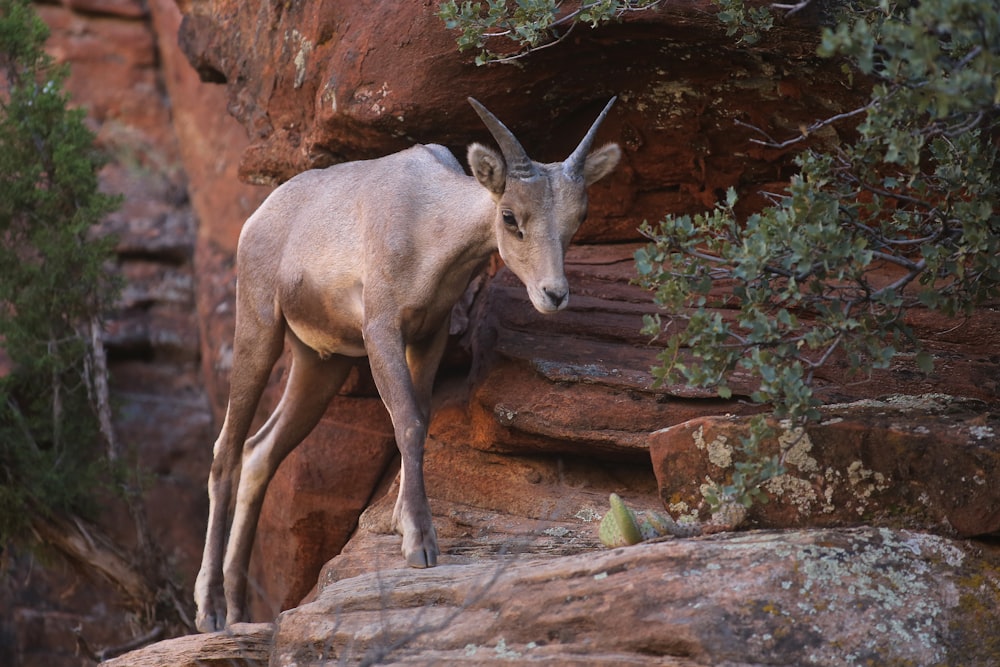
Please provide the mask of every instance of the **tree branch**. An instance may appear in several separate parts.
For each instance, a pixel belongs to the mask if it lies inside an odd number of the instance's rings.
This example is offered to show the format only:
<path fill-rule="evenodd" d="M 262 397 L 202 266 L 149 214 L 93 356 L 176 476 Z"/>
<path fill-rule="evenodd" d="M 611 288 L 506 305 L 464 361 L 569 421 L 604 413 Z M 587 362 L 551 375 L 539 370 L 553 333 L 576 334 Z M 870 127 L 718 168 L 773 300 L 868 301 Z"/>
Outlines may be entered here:
<path fill-rule="evenodd" d="M 764 136 L 767 140 L 750 138 L 749 142 L 771 148 L 782 149 L 805 140 L 816 131 L 832 124 L 864 113 L 877 104 L 876 99 L 868 104 L 848 112 L 838 114 L 814 123 L 801 131 L 800 136 L 781 142 L 777 141 L 760 128 L 754 125 L 735 119 L 734 124 L 752 130 Z"/>
<path fill-rule="evenodd" d="M 75 516 L 68 517 L 47 516 L 31 518 L 31 528 L 41 542 L 53 546 L 72 561 L 86 566 L 116 586 L 132 603 L 145 606 L 155 599 L 156 589 L 142 572 L 138 571 L 111 539 L 98 528 Z"/>
<path fill-rule="evenodd" d="M 102 336 L 102 327 L 99 317 L 94 313 L 86 325 L 87 330 L 84 335 L 89 341 L 89 353 L 85 359 L 86 385 L 93 409 L 98 418 L 100 431 L 104 440 L 109 461 L 115 462 L 122 459 L 122 449 L 113 426 L 108 381 L 108 370 L 107 359 Z"/>
<path fill-rule="evenodd" d="M 786 18 L 804 9 L 812 3 L 812 0 L 802 0 L 795 4 L 774 3 L 770 5 L 771 8 L 779 10 L 786 11 L 785 16 Z"/>

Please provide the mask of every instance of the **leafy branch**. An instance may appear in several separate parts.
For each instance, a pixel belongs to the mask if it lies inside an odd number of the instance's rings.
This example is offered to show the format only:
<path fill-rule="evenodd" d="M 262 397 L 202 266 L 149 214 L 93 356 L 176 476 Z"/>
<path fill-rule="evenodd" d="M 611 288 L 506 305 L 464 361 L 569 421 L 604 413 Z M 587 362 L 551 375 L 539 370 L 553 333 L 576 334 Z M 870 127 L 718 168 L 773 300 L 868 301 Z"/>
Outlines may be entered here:
<path fill-rule="evenodd" d="M 661 4 L 663 0 L 597 0 L 593 2 L 582 2 L 574 9 L 565 12 L 563 3 L 556 0 L 519 0 L 511 10 L 505 0 L 490 0 L 479 2 L 448 0 L 439 5 L 438 15 L 449 29 L 462 31 L 456 40 L 460 51 L 477 50 L 476 65 L 483 65 L 491 62 L 510 63 L 521 59 L 532 52 L 553 46 L 565 40 L 578 23 L 587 23 L 593 28 L 608 22 L 619 20 L 629 12 L 649 10 Z M 507 44 L 507 49 L 493 50 L 490 45 L 499 43 Z M 503 53 L 513 46 L 513 53 Z"/>
<path fill-rule="evenodd" d="M 787 418 L 793 430 L 820 416 L 813 384 L 818 371 L 835 359 L 845 360 L 851 372 L 866 374 L 889 366 L 903 348 L 911 351 L 920 370 L 931 373 L 934 361 L 907 324 L 906 312 L 919 304 L 949 316 L 968 315 L 1000 294 L 1000 220 L 995 203 L 1000 195 L 1000 172 L 996 144 L 1000 91 L 1000 20 L 986 0 L 935 0 L 916 3 L 859 2 L 843 7 L 836 26 L 823 30 L 820 55 L 847 58 L 874 84 L 868 104 L 819 121 L 789 139 L 774 138 L 759 130 L 752 142 L 778 149 L 801 143 L 822 128 L 835 124 L 856 141 L 827 149 L 809 148 L 797 157 L 798 171 L 785 192 L 771 196 L 773 205 L 743 219 L 736 214 L 734 190 L 712 211 L 695 217 L 667 215 L 657 224 L 644 224 L 641 231 L 651 242 L 635 255 L 639 283 L 651 289 L 662 313 L 646 317 L 644 332 L 667 339 L 654 372 L 657 382 L 674 381 L 717 389 L 721 397 L 732 397 L 731 378 L 737 371 L 756 379 L 749 399 L 772 405 L 776 416 Z M 757 456 L 757 442 L 775 435 L 756 417 L 743 444 L 744 467 L 727 487 L 705 491 L 710 507 L 728 500 L 752 501 L 766 478 L 780 472 L 782 462 Z"/>
<path fill-rule="evenodd" d="M 587 24 L 592 28 L 620 20 L 629 13 L 648 11 L 663 6 L 665 0 L 600 0 L 565 3 L 560 0 L 517 0 L 514 4 L 501 0 L 466 1 L 447 0 L 439 5 L 438 15 L 448 29 L 459 31 L 456 41 L 460 51 L 477 50 L 476 65 L 517 62 L 534 52 L 554 46 L 564 41 L 579 23 Z M 713 0 L 718 9 L 717 17 L 726 27 L 726 35 L 736 37 L 739 44 L 752 45 L 774 24 L 773 9 L 785 17 L 792 16 L 812 4 L 813 0 L 801 0 L 795 4 L 748 2 L 744 0 Z"/>

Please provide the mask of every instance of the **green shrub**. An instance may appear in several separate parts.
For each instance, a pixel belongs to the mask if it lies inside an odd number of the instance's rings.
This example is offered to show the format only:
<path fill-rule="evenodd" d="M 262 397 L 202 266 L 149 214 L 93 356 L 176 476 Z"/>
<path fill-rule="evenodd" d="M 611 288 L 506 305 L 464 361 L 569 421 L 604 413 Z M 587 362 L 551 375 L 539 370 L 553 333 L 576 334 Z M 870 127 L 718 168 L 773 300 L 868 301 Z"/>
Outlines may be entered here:
<path fill-rule="evenodd" d="M 0 0 L 0 287 L 0 346 L 8 359 L 9 371 L 0 378 L 0 543 L 23 534 L 31 516 L 87 511 L 92 505 L 94 487 L 107 470 L 100 439 L 101 431 L 95 403 L 95 372 L 92 343 L 94 326 L 115 295 L 115 286 L 105 275 L 113 240 L 93 236 L 96 223 L 117 206 L 118 199 L 98 192 L 97 172 L 103 162 L 94 147 L 94 136 L 84 123 L 84 111 L 70 109 L 61 85 L 67 73 L 42 51 L 47 29 L 25 0 Z"/>
<path fill-rule="evenodd" d="M 751 399 L 774 404 L 777 415 L 798 419 L 815 417 L 817 401 L 810 387 L 815 371 L 838 352 L 860 373 L 887 366 L 904 345 L 914 351 L 921 370 L 931 371 L 933 358 L 921 349 L 905 319 L 907 309 L 920 303 L 949 315 L 966 314 L 1000 292 L 1000 217 L 996 212 L 1000 183 L 994 139 L 1000 95 L 1000 19 L 987 0 L 929 0 L 909 6 L 853 5 L 843 11 L 838 25 L 823 31 L 821 55 L 849 57 L 874 82 L 870 102 L 858 113 L 857 141 L 825 151 L 807 150 L 798 157 L 799 172 L 777 204 L 741 220 L 733 213 L 734 192 L 711 213 L 692 217 L 668 215 L 659 223 L 641 228 L 653 242 L 635 255 L 640 282 L 655 291 L 655 300 L 672 319 L 686 320 L 686 328 L 670 336 L 656 376 L 678 378 L 697 386 L 717 386 L 723 396 L 731 394 L 726 377 L 739 368 L 761 380 Z M 728 281 L 738 310 L 734 319 L 723 318 L 708 297 L 718 280 Z M 897 280 L 880 284 L 871 270 L 877 265 L 894 267 Z M 664 322 L 656 315 L 646 321 L 647 333 L 660 334 Z M 689 347 L 698 362 L 686 364 L 678 350 Z"/>
<path fill-rule="evenodd" d="M 873 85 L 866 107 L 818 122 L 815 127 L 860 117 L 856 141 L 824 151 L 809 149 L 798 156 L 799 173 L 776 204 L 741 220 L 734 214 L 735 192 L 704 216 L 666 216 L 658 224 L 641 227 L 652 243 L 635 254 L 640 283 L 651 289 L 664 315 L 647 316 L 645 332 L 658 337 L 674 321 L 655 372 L 658 381 L 679 380 L 692 385 L 717 387 L 721 396 L 731 396 L 728 380 L 738 370 L 760 381 L 750 399 L 773 405 L 775 414 L 799 425 L 818 416 L 813 380 L 815 372 L 837 354 L 858 374 L 887 367 L 901 350 L 909 351 L 922 371 L 931 373 L 934 359 L 919 344 L 906 320 L 907 310 L 919 304 L 951 316 L 968 314 L 1000 293 L 1000 178 L 996 147 L 1000 73 L 1000 15 L 990 0 L 926 0 L 916 3 L 859 2 L 844 6 L 836 26 L 823 30 L 820 55 L 847 58 Z M 747 463 L 768 474 L 750 476 L 752 483 L 725 489 L 728 496 L 742 498 L 782 467 L 750 457 Z M 735 317 L 724 317 L 713 300 L 718 281 L 727 282 Z M 759 439 L 773 435 L 758 417 L 744 446 L 752 453 Z M 874 267 L 892 267 L 894 280 L 879 283 Z"/>

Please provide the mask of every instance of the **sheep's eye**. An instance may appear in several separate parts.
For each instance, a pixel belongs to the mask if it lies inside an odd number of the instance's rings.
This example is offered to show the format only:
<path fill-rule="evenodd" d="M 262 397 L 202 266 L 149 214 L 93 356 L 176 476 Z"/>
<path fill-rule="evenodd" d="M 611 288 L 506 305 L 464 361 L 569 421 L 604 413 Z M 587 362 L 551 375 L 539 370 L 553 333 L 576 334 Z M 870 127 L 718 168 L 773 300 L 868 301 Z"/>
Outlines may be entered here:
<path fill-rule="evenodd" d="M 519 228 L 517 220 L 513 212 L 509 210 L 504 210 L 502 213 L 502 219 L 505 226 L 508 231 L 516 235 L 520 239 L 524 239 L 524 232 Z"/>

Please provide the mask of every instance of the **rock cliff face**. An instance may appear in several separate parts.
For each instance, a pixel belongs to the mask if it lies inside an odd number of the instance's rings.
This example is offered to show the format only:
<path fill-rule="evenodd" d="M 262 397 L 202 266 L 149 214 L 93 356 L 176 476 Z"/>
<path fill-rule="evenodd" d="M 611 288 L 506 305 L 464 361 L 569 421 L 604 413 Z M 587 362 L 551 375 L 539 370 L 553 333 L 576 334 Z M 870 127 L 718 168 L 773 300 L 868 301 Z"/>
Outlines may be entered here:
<path fill-rule="evenodd" d="M 590 221 L 581 232 L 579 242 L 634 240 L 636 220 L 660 218 L 664 211 L 699 212 L 714 205 L 719 194 L 732 185 L 747 196 L 747 206 L 760 205 L 759 189 L 785 180 L 790 165 L 783 151 L 763 149 L 747 141 L 753 131 L 733 121 L 749 123 L 774 136 L 796 136 L 800 125 L 846 107 L 859 93 L 837 63 L 816 59 L 814 22 L 778 30 L 761 50 L 738 49 L 724 34 L 709 2 L 670 3 L 659 12 L 639 13 L 623 23 L 594 31 L 580 30 L 563 46 L 536 53 L 523 68 L 510 66 L 478 68 L 456 51 L 454 39 L 437 17 L 435 4 L 388 9 L 380 2 L 334 3 L 318 0 L 250 8 L 236 1 L 191 2 L 180 36 L 185 51 L 204 78 L 227 83 L 231 112 L 246 126 L 252 141 L 242 160 L 241 173 L 248 181 L 279 182 L 301 171 L 337 161 L 384 154 L 418 142 L 451 145 L 461 156 L 469 140 L 488 140 L 488 135 L 464 99 L 474 95 L 510 126 L 541 161 L 564 158 L 605 101 L 614 93 L 622 97 L 601 135 L 626 147 L 626 159 L 611 182 L 598 186 Z"/>
<path fill-rule="evenodd" d="M 994 664 L 1000 647 L 969 636 L 998 637 L 1000 588 L 997 553 L 988 539 L 1000 529 L 996 491 L 1000 315 L 994 305 L 958 323 L 915 312 L 912 323 L 944 372 L 926 377 L 905 361 L 860 383 L 845 383 L 835 366 L 822 380 L 830 403 L 868 402 L 832 410 L 767 506 L 754 507 L 746 533 L 607 551 L 596 540 L 596 525 L 613 491 L 637 507 L 699 510 L 701 482 L 729 475 L 745 416 L 760 408 L 680 386 L 653 388 L 649 371 L 658 350 L 638 333 L 650 297 L 630 283 L 638 223 L 667 213 L 702 212 L 733 186 L 747 211 L 763 204 L 763 192 L 780 190 L 792 169 L 790 154 L 752 144 L 750 124 L 780 138 L 797 135 L 799 126 L 853 106 L 863 95 L 837 64 L 814 58 L 816 16 L 780 27 L 757 50 L 736 49 L 703 1 L 675 4 L 574 38 L 530 57 L 524 67 L 475 67 L 435 16 L 436 3 L 323 2 L 251 3 L 217 0 L 182 2 L 183 18 L 169 0 L 149 4 L 108 2 L 119 18 L 109 19 L 94 3 L 43 8 L 50 25 L 65 25 L 68 44 L 100 28 L 137 34 L 151 79 L 146 85 L 163 104 L 158 117 L 129 123 L 165 133 L 171 161 L 176 173 L 187 219 L 164 213 L 146 234 L 174 260 L 169 269 L 123 248 L 123 265 L 141 258 L 132 285 L 163 285 L 142 276 L 185 276 L 182 305 L 146 295 L 147 316 L 121 331 L 151 331 L 149 322 L 182 322 L 182 334 L 139 337 L 145 369 L 160 369 L 189 391 L 189 403 L 150 422 L 133 408 L 136 437 L 161 431 L 156 424 L 198 414 L 198 427 L 161 437 L 174 462 L 186 459 L 184 529 L 163 517 L 164 530 L 186 535 L 182 568 L 192 582 L 204 518 L 209 449 L 225 406 L 233 324 L 233 257 L 241 223 L 268 190 L 238 181 L 274 184 L 303 170 L 390 152 L 415 142 L 441 142 L 463 158 L 465 143 L 490 139 L 464 98 L 476 96 L 514 130 L 537 160 L 563 159 L 609 96 L 620 97 L 598 140 L 619 142 L 626 153 L 619 171 L 593 188 L 590 216 L 566 262 L 573 294 L 570 308 L 548 318 L 534 312 L 518 280 L 497 265 L 484 277 L 441 371 L 426 461 L 427 483 L 443 551 L 441 568 L 421 573 L 402 569 L 398 538 L 386 534 L 396 475 L 391 427 L 363 363 L 312 436 L 286 460 L 268 491 L 252 564 L 255 620 L 276 625 L 252 625 L 225 635 L 179 640 L 120 658 L 118 664 L 194 664 L 209 658 L 305 665 L 372 658 L 408 663 L 478 664 L 548 658 L 563 664 Z M 123 213 L 115 224 L 143 232 L 144 213 Z M 262 417 L 278 401 L 282 367 L 260 408 Z M 891 394 L 938 394 L 922 403 L 876 400 Z M 133 78 L 101 90 L 143 89 Z M 85 98 L 97 73 L 74 89 Z"/>

